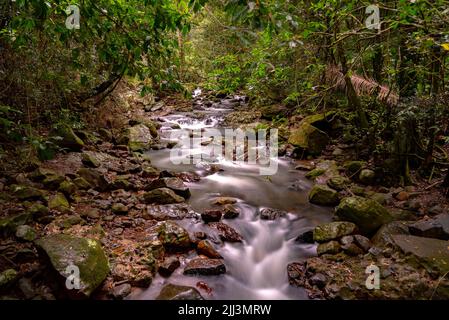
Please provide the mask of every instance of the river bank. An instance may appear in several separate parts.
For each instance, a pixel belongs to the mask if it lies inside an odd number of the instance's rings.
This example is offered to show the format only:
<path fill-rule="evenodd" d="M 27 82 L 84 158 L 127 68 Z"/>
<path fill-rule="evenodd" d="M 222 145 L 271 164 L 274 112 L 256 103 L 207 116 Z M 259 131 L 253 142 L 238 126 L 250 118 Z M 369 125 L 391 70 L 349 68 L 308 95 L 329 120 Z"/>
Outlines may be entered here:
<path fill-rule="evenodd" d="M 158 101 L 146 101 L 139 97 L 136 88 L 126 86 L 117 91 L 121 103 L 127 103 L 126 112 L 106 116 L 102 127 L 76 133 L 70 128 L 62 134 L 68 152 L 60 154 L 53 160 L 31 164 L 26 171 L 2 175 L 0 229 L 3 236 L 0 247 L 2 298 L 36 299 L 73 298 L 114 299 L 357 299 L 409 298 L 428 299 L 449 297 L 449 282 L 444 277 L 449 265 L 447 202 L 443 196 L 429 196 L 429 185 L 417 185 L 412 187 L 382 186 L 379 181 L 385 174 L 368 161 L 358 161 L 354 145 L 322 139 L 333 135 L 341 126 L 333 115 L 294 116 L 278 127 L 281 135 L 279 166 L 277 174 L 268 178 L 258 174 L 258 166 L 243 166 L 221 159 L 211 159 L 199 165 L 174 165 L 170 160 L 171 151 L 184 148 L 181 142 L 172 140 L 172 133 L 177 130 L 235 127 L 257 128 L 266 123 L 272 111 L 254 112 L 245 97 L 231 96 L 198 95 L 191 101 L 168 96 Z M 366 267 L 373 264 L 380 268 L 380 290 L 368 290 L 365 285 Z M 80 290 L 67 290 L 67 279 L 77 275 L 69 265 L 79 268 Z M 297 147 L 306 141 L 310 155 L 300 154 Z M 202 140 L 198 139 L 187 151 L 197 152 Z M 307 139 L 301 134 L 308 131 Z"/>

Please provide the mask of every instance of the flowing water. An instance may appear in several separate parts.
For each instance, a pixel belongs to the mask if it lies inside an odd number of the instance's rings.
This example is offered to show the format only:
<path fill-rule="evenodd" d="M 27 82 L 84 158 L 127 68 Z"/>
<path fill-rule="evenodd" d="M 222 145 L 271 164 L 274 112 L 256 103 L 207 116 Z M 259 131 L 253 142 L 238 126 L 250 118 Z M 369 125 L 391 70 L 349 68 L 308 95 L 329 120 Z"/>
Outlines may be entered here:
<path fill-rule="evenodd" d="M 228 219 L 224 221 L 238 231 L 244 238 L 243 243 L 228 243 L 216 247 L 224 259 L 227 270 L 226 275 L 216 276 L 182 276 L 182 265 L 168 280 L 158 275 L 149 288 L 133 298 L 144 299 L 154 299 L 164 284 L 168 282 L 195 287 L 197 281 L 204 281 L 214 290 L 210 296 L 201 291 L 206 299 L 307 299 L 305 290 L 289 286 L 286 269 L 288 263 L 302 260 L 315 254 L 315 245 L 296 243 L 295 239 L 301 232 L 313 226 L 330 220 L 329 210 L 308 204 L 307 195 L 312 183 L 305 179 L 303 173 L 294 169 L 294 164 L 288 159 L 278 159 L 278 170 L 275 175 L 268 177 L 259 175 L 259 165 L 238 163 L 218 157 L 210 160 L 224 170 L 211 174 L 208 170 L 211 164 L 206 161 L 195 164 L 173 164 L 173 155 L 174 151 L 183 151 L 182 157 L 186 157 L 185 153 L 201 153 L 201 139 L 193 137 L 193 144 L 178 143 L 174 150 L 166 149 L 150 152 L 152 162 L 157 168 L 178 172 L 194 172 L 201 176 L 201 181 L 187 184 L 191 191 L 192 195 L 188 202 L 197 213 L 211 208 L 211 200 L 219 196 L 227 196 L 239 199 L 235 206 L 241 211 L 237 219 Z M 185 133 L 185 129 L 199 129 L 216 128 L 222 130 L 221 121 L 226 113 L 231 111 L 235 105 L 245 103 L 242 97 L 229 98 L 213 104 L 204 104 L 198 91 L 196 91 L 196 105 L 201 111 L 194 117 L 188 113 L 180 113 L 163 117 L 162 139 L 171 140 L 174 134 Z M 259 219 L 259 209 L 272 208 L 287 211 L 287 215 L 272 221 Z M 203 222 L 190 219 L 178 222 L 190 232 L 207 231 Z"/>

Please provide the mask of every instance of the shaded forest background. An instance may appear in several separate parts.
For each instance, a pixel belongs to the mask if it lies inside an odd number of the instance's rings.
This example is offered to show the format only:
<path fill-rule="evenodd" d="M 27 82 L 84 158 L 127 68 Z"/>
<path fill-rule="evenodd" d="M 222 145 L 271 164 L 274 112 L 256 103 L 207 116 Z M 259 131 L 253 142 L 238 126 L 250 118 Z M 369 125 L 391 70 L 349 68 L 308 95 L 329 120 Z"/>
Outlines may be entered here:
<path fill-rule="evenodd" d="M 253 107 L 261 111 L 270 126 L 282 129 L 288 138 L 288 126 L 298 114 L 310 114 L 333 110 L 343 121 L 339 138 L 346 143 L 356 143 L 359 159 L 372 159 L 384 168 L 384 176 L 394 184 L 411 184 L 417 177 L 449 187 L 448 130 L 448 98 L 449 1 L 339 1 L 335 0 L 305 1 L 178 0 L 146 1 L 83 1 L 0 0 L 0 156 L 3 160 L 13 157 L 24 167 L 33 158 L 50 159 L 60 150 L 57 131 L 66 126 L 79 130 L 102 122 L 105 112 L 101 103 L 117 86 L 120 81 L 127 81 L 139 87 L 142 95 L 148 98 L 180 94 L 188 98 L 193 89 L 199 87 L 221 94 L 241 93 L 249 96 Z M 80 8 L 80 29 L 66 28 L 67 7 L 74 4 Z M 380 14 L 380 29 L 367 28 L 366 22 L 370 15 L 365 9 L 376 4 Z"/>

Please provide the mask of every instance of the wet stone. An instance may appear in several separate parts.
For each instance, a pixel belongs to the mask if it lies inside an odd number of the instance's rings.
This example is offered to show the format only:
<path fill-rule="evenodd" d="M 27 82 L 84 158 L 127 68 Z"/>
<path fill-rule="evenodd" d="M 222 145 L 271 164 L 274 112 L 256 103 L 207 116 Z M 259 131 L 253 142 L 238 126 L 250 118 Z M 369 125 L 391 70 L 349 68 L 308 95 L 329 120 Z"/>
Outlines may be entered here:
<path fill-rule="evenodd" d="M 226 268 L 222 260 L 218 259 L 197 258 L 190 261 L 186 266 L 184 270 L 184 275 L 218 275 L 226 273 Z"/>
<path fill-rule="evenodd" d="M 160 274 L 164 277 L 169 277 L 180 265 L 179 259 L 175 256 L 171 256 L 171 257 L 166 258 L 160 266 L 159 264 L 159 268 L 158 270 Z"/>

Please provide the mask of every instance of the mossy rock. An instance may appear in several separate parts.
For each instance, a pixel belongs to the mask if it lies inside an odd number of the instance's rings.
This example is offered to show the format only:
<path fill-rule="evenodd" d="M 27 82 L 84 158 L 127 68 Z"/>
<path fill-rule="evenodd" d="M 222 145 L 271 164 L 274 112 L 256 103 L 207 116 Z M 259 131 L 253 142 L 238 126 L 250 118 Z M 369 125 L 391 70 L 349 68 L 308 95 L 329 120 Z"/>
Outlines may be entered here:
<path fill-rule="evenodd" d="M 6 270 L 0 273 L 0 291 L 3 291 L 8 289 L 13 286 L 16 281 L 18 277 L 18 273 L 16 270 L 12 269 L 6 269 Z"/>
<path fill-rule="evenodd" d="M 33 241 L 36 239 L 37 235 L 36 231 L 31 227 L 27 225 L 20 225 L 22 226 L 18 226 L 16 230 L 16 237 L 22 240 L 27 241 Z"/>
<path fill-rule="evenodd" d="M 61 193 L 57 193 L 57 194 L 50 197 L 49 199 L 48 206 L 50 210 L 57 210 L 61 212 L 65 212 L 70 210 L 70 205 L 64 194 Z"/>
<path fill-rule="evenodd" d="M 329 142 L 329 136 L 324 132 L 315 127 L 307 122 L 303 120 L 300 124 L 298 128 L 293 129 L 287 142 L 306 151 L 313 155 L 318 155 L 322 152 Z"/>
<path fill-rule="evenodd" d="M 70 198 L 75 194 L 78 188 L 77 187 L 75 183 L 66 180 L 61 183 L 58 189 L 61 192 L 65 195 Z"/>
<path fill-rule="evenodd" d="M 318 245 L 317 250 L 317 254 L 320 256 L 324 254 L 336 254 L 340 252 L 341 250 L 341 245 L 336 241 L 329 241 L 331 242 L 322 243 Z"/>
<path fill-rule="evenodd" d="M 83 141 L 80 137 L 76 135 L 73 129 L 66 125 L 62 125 L 64 126 L 61 126 L 50 135 L 55 136 L 57 136 L 63 138 L 59 140 L 57 140 L 60 147 L 68 149 L 72 151 L 81 151 L 84 146 L 85 145 Z"/>
<path fill-rule="evenodd" d="M 353 197 L 349 197 L 343 198 L 339 205 L 335 210 L 336 216 L 342 220 L 355 223 L 359 228 L 361 232 L 367 235 L 372 235 L 383 225 L 393 220 L 392 217 L 388 210 L 376 201 L 357 196 Z"/>
<path fill-rule="evenodd" d="M 14 234 L 19 226 L 23 225 L 31 221 L 32 221 L 33 215 L 29 212 L 24 212 L 22 213 L 0 219 L 0 234 L 7 235 Z"/>
<path fill-rule="evenodd" d="M 154 141 L 152 136 L 151 131 L 147 126 L 142 124 L 139 124 L 134 126 L 127 129 L 125 133 L 125 138 L 123 139 L 127 144 L 130 150 L 134 152 L 143 152 L 149 150 Z"/>
<path fill-rule="evenodd" d="M 309 201 L 314 204 L 326 206 L 333 206 L 338 204 L 339 202 L 339 195 L 337 191 L 328 187 L 329 186 L 323 185 L 315 185 L 312 189 L 309 194 Z"/>
<path fill-rule="evenodd" d="M 102 173 L 95 169 L 89 168 L 80 168 L 77 172 L 78 175 L 88 182 L 89 185 L 101 192 L 108 190 L 110 185 L 109 184 L 105 177 Z M 75 180 L 74 183 L 78 183 Z"/>
<path fill-rule="evenodd" d="M 63 234 L 54 234 L 38 240 L 35 242 L 39 248 L 43 250 L 50 261 L 54 269 L 62 276 L 64 280 L 71 275 L 70 271 L 67 267 L 73 265 L 79 268 L 80 289 L 77 291 L 86 296 L 90 296 L 95 289 L 104 281 L 110 270 L 108 260 L 102 248 L 100 243 L 96 240 L 85 238 L 80 238 Z"/>
<path fill-rule="evenodd" d="M 313 232 L 313 240 L 319 242 L 327 242 L 331 240 L 335 240 L 348 235 L 354 234 L 357 228 L 355 224 L 350 222 L 333 222 L 321 225 L 320 225 L 315 228 Z"/>
<path fill-rule="evenodd" d="M 13 192 L 16 198 L 22 201 L 29 200 L 39 200 L 46 201 L 46 192 L 42 190 L 30 186 L 20 185 L 16 185 L 12 187 Z"/>
<path fill-rule="evenodd" d="M 320 176 L 321 176 L 326 173 L 326 169 L 316 168 L 308 172 L 305 176 L 307 178 L 311 180 L 314 180 Z"/>
<path fill-rule="evenodd" d="M 159 294 L 156 298 L 156 300 L 204 300 L 204 299 L 196 288 L 187 286 L 176 285 L 168 283 L 164 286 Z"/>
<path fill-rule="evenodd" d="M 167 250 L 182 251 L 191 248 L 191 241 L 188 232 L 177 224 L 171 221 L 166 221 L 159 226 L 157 230 L 159 239 Z"/>
<path fill-rule="evenodd" d="M 366 166 L 366 162 L 362 161 L 348 161 L 343 165 L 346 170 L 348 176 L 357 178 L 358 178 L 358 175 L 357 174 Z"/>
<path fill-rule="evenodd" d="M 158 188 L 145 193 L 143 196 L 146 203 L 168 204 L 185 202 L 184 198 L 176 194 L 173 190 L 166 188 Z"/>
<path fill-rule="evenodd" d="M 73 182 L 78 189 L 82 190 L 86 190 L 92 188 L 92 186 L 87 180 L 82 177 L 78 177 L 74 179 Z"/>
<path fill-rule="evenodd" d="M 359 178 L 360 182 L 367 185 L 370 185 L 374 183 L 376 178 L 376 175 L 374 171 L 370 169 L 363 169 L 360 171 Z"/>
<path fill-rule="evenodd" d="M 329 187 L 338 191 L 341 191 L 346 189 L 350 182 L 346 177 L 340 176 L 332 176 L 327 182 L 327 184 Z"/>

